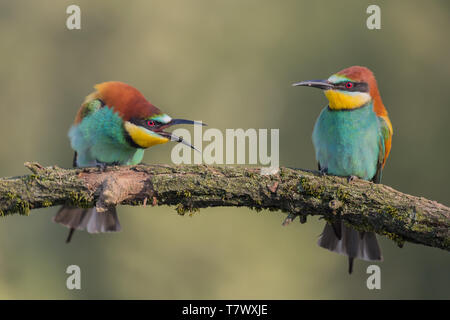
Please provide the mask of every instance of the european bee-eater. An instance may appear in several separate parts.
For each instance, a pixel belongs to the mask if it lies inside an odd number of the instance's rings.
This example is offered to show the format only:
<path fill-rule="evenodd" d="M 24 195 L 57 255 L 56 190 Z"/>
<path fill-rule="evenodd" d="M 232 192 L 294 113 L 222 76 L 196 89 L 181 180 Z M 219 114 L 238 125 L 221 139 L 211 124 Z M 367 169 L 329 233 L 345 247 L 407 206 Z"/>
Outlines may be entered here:
<path fill-rule="evenodd" d="M 381 99 L 376 80 L 372 72 L 367 68 L 359 66 L 352 66 L 334 74 L 326 80 L 301 81 L 292 85 L 297 86 L 307 86 L 322 89 L 329 102 L 319 115 L 314 127 L 312 138 L 319 169 L 322 173 L 348 177 L 350 182 L 354 177 L 380 183 L 382 172 L 390 151 L 393 131 L 389 117 Z M 375 234 L 368 232 L 358 232 L 345 225 L 341 220 L 332 224 L 327 223 L 317 243 L 324 248 L 348 256 L 349 262 L 349 273 L 352 272 L 354 258 L 372 261 L 383 259 Z"/>
<path fill-rule="evenodd" d="M 196 148 L 181 138 L 163 130 L 173 125 L 180 124 L 202 124 L 194 121 L 182 119 L 173 119 L 148 101 L 137 89 L 124 83 L 112 81 L 95 85 L 96 91 L 88 95 L 78 111 L 74 123 L 69 131 L 71 146 L 75 151 L 73 163 L 73 167 L 84 167 L 114 165 L 134 165 L 141 163 L 144 153 L 144 149 L 171 141 L 180 142 L 196 150 Z M 54 221 L 71 228 L 66 242 L 69 242 L 75 229 L 86 230 L 90 233 L 107 232 L 121 230 L 115 207 L 106 212 L 97 212 L 94 208 L 86 209 L 63 206 L 55 216 Z"/>

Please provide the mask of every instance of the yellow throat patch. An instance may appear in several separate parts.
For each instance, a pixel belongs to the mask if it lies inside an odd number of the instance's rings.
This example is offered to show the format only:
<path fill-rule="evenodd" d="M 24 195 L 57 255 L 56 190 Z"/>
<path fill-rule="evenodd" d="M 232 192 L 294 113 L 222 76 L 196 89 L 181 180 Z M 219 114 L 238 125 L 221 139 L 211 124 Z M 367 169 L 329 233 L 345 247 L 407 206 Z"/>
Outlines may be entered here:
<path fill-rule="evenodd" d="M 368 93 L 360 92 L 346 92 L 335 90 L 325 90 L 324 93 L 329 101 L 329 105 L 330 109 L 334 110 L 353 109 L 358 108 L 370 101 L 371 97 Z"/>
<path fill-rule="evenodd" d="M 168 138 L 162 137 L 146 129 L 126 121 L 124 124 L 124 126 L 131 138 L 136 144 L 143 148 L 147 148 L 159 144 L 163 144 L 168 142 L 169 140 Z"/>

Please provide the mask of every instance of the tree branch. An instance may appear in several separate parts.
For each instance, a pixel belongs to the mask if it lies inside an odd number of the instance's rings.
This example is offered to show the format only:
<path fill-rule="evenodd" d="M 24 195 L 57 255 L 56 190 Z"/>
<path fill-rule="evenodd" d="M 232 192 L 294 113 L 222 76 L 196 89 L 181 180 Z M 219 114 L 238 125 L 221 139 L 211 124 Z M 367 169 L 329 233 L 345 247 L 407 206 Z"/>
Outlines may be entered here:
<path fill-rule="evenodd" d="M 281 168 L 277 173 L 270 175 L 260 175 L 260 168 L 233 167 L 200 165 L 196 166 L 141 165 L 133 166 L 107 167 L 104 171 L 97 168 L 71 169 L 64 169 L 56 167 L 43 167 L 36 163 L 25 163 L 33 174 L 17 177 L 0 179 L 0 215 L 21 214 L 29 214 L 30 209 L 60 205 L 65 203 L 81 207 L 96 207 L 100 212 L 110 205 L 175 205 L 178 213 L 194 212 L 201 208 L 221 206 L 246 207 L 258 210 L 262 209 L 279 210 L 289 213 L 284 225 L 300 215 L 300 222 L 306 222 L 307 215 L 319 215 L 332 222 L 339 216 L 347 223 L 358 230 L 371 231 L 387 236 L 402 246 L 405 240 L 450 251 L 450 208 L 431 200 L 402 193 L 386 186 L 359 180 L 350 183 L 344 178 L 332 176 L 323 176 L 315 172 L 297 169 Z"/>

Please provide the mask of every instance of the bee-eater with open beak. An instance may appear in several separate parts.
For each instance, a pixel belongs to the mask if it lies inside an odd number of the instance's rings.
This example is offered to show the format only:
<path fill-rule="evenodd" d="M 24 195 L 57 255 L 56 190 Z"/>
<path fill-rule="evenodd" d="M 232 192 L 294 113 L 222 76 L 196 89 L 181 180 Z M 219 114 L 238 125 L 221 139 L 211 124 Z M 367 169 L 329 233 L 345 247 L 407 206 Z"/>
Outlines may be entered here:
<path fill-rule="evenodd" d="M 173 119 L 153 105 L 135 88 L 124 83 L 112 81 L 95 85 L 96 91 L 87 96 L 76 116 L 75 121 L 69 132 L 69 136 L 72 147 L 75 151 L 73 163 L 73 167 L 84 167 L 114 165 L 134 165 L 141 163 L 144 153 L 144 149 L 171 141 L 180 142 L 198 151 L 195 147 L 181 138 L 163 130 L 173 125 L 180 124 L 203 124 L 195 121 L 180 119 Z M 86 230 L 90 233 L 120 231 L 120 226 L 115 208 L 105 212 L 97 212 L 95 208 L 86 209 L 63 206 L 55 216 L 54 221 L 71 228 L 66 242 L 69 242 L 75 229 Z"/>
<path fill-rule="evenodd" d="M 350 181 L 355 177 L 376 183 L 380 183 L 382 172 L 390 151 L 393 129 L 386 110 L 381 99 L 375 78 L 372 72 L 367 68 L 359 66 L 354 66 L 345 69 L 333 75 L 326 80 L 301 81 L 292 85 L 297 86 L 307 86 L 322 89 L 329 102 L 328 106 L 323 109 L 315 123 L 312 138 L 319 169 L 322 173 L 348 177 Z M 341 220 L 331 224 L 327 223 L 318 241 L 319 246 L 341 254 L 347 255 L 349 260 L 349 273 L 352 272 L 354 258 L 371 261 L 383 259 L 375 234 L 368 232 L 358 232 L 346 225 Z"/>

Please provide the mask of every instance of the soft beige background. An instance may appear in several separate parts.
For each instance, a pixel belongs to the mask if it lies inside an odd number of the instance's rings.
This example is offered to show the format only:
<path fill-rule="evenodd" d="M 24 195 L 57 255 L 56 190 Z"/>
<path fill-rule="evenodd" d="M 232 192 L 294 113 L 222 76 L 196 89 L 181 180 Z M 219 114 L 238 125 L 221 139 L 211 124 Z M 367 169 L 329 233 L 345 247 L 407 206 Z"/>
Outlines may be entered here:
<path fill-rule="evenodd" d="M 365 26 L 367 1 L 206 1 L 75 1 L 82 9 L 82 31 L 70 31 L 65 28 L 66 7 L 74 1 L 12 1 L 0 0 L 0 176 L 25 175 L 24 161 L 37 161 L 44 165 L 71 166 L 72 155 L 67 133 L 79 105 L 95 83 L 107 80 L 121 80 L 136 86 L 156 105 L 172 116 L 203 120 L 215 128 L 280 128 L 280 165 L 313 169 L 316 165 L 310 137 L 314 121 L 327 101 L 319 90 L 290 87 L 292 82 L 326 77 L 342 68 L 356 64 L 368 66 L 377 74 L 382 97 L 390 113 L 395 132 L 392 151 L 383 176 L 384 183 L 405 192 L 434 199 L 449 206 L 449 83 L 450 75 L 448 31 L 450 27 L 449 1 L 379 1 L 382 11 L 382 30 L 370 32 Z M 172 208 L 141 208 L 119 207 L 123 231 L 118 234 L 94 235 L 78 232 L 69 246 L 64 243 L 67 230 L 50 222 L 57 209 L 34 210 L 29 217 L 15 216 L 0 219 L 0 298 L 97 298 L 220 299 L 243 298 L 253 299 L 434 298 L 450 298 L 449 252 L 407 243 L 403 250 L 387 239 L 381 239 L 385 260 L 382 264 L 382 291 L 369 291 L 366 287 L 366 262 L 357 262 L 353 276 L 346 274 L 346 259 L 318 248 L 315 243 L 324 223 L 312 218 L 305 226 L 297 223 L 282 229 L 283 213 L 224 208 L 205 209 L 192 217 L 179 217 Z M 82 291 L 70 291 L 65 288 L 65 268 L 71 264 L 80 265 L 82 272 Z M 170 163 L 171 144 L 150 149 L 144 158 L 146 163 Z"/>

